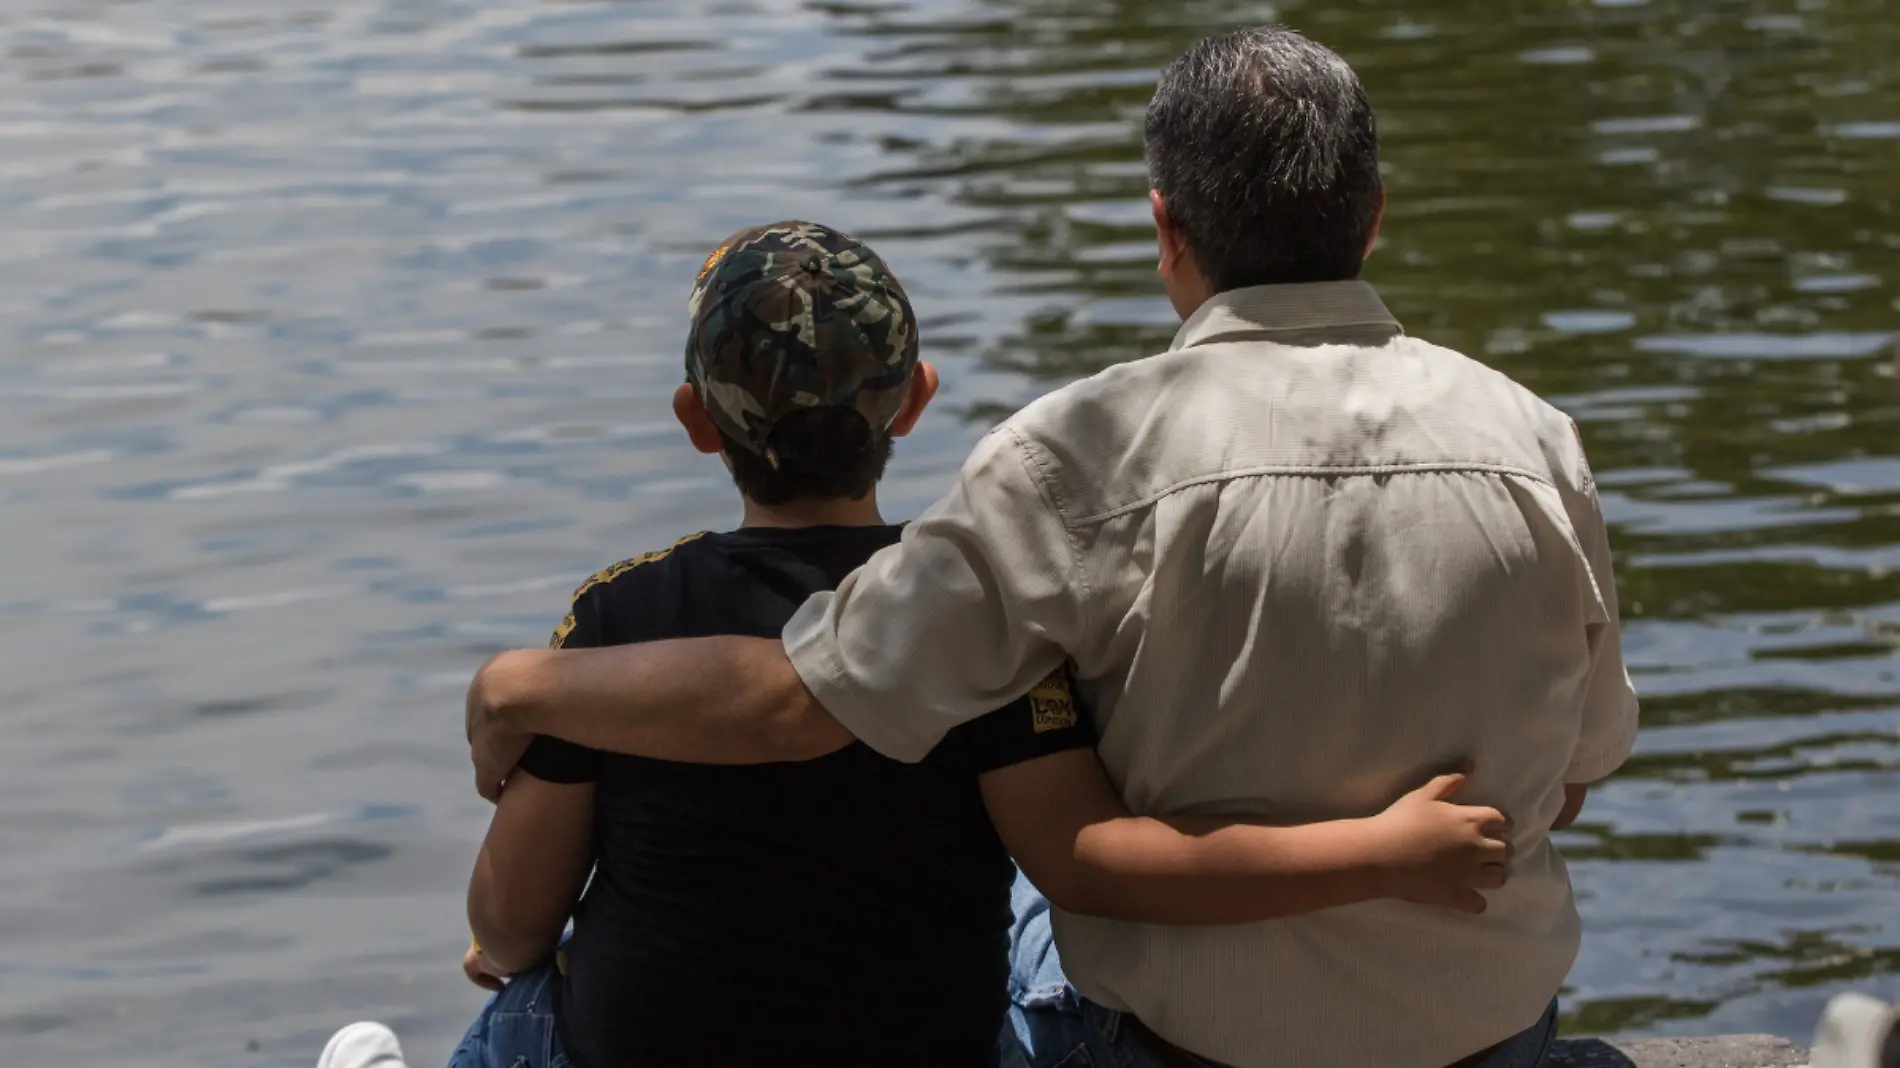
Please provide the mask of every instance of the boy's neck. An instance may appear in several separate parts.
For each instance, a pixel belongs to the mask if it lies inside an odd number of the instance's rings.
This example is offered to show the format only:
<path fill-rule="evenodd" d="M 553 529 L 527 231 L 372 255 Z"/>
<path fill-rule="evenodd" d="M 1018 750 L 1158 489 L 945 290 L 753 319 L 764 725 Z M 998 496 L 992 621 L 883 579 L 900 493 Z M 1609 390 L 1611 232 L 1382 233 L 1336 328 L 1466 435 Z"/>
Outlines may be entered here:
<path fill-rule="evenodd" d="M 791 528 L 826 526 L 859 527 L 884 525 L 874 490 L 861 499 L 855 500 L 837 498 L 797 500 L 775 505 L 764 505 L 743 496 L 744 512 L 742 527 Z"/>

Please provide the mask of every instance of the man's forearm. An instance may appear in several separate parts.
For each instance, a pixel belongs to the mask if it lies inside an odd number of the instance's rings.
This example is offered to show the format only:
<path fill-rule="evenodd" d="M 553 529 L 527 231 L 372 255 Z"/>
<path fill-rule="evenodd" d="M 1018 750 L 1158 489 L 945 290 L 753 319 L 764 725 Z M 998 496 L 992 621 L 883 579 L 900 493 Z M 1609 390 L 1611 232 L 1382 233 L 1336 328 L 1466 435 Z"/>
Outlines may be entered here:
<path fill-rule="evenodd" d="M 702 764 L 751 764 L 812 759 L 849 745 L 853 737 L 810 696 L 776 639 L 717 637 L 592 649 L 540 651 L 506 655 L 493 662 L 476 684 L 487 710 L 505 728 L 523 734 L 547 735 L 605 751 Z"/>
<path fill-rule="evenodd" d="M 1345 820 L 1291 827 L 1232 825 L 1213 819 L 1162 820 L 1131 817 L 1090 826 L 1076 840 L 1071 885 L 1049 896 L 1063 908 L 1078 913 L 1172 925 L 1228 925 L 1282 918 L 1389 896 L 1384 872 L 1368 858 L 1375 854 L 1367 820 Z"/>

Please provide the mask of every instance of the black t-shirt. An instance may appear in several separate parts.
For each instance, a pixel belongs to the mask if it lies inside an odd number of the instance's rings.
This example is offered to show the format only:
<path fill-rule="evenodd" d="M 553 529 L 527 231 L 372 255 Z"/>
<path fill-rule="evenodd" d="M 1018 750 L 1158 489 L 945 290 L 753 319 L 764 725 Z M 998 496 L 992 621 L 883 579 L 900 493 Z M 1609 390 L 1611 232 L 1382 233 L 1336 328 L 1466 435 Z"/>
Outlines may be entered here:
<path fill-rule="evenodd" d="M 956 730 L 920 765 L 901 764 L 858 744 L 816 761 L 745 767 L 685 765 L 590 750 L 548 738 L 536 739 L 521 767 L 544 781 L 596 783 L 596 869 L 574 918 L 561 1011 L 570 1053 L 582 1068 L 705 1066 L 971 1066 L 992 1064 L 1006 1002 L 1010 861 L 987 816 L 977 786 L 981 773 L 1064 750 L 1094 745 L 1094 735 L 1072 702 L 1052 708 L 1039 687 L 1039 717 L 1025 699 Z M 714 635 L 776 637 L 803 600 L 834 585 L 901 534 L 898 527 L 822 527 L 709 533 L 607 569 L 581 588 L 553 644 L 573 648 Z"/>

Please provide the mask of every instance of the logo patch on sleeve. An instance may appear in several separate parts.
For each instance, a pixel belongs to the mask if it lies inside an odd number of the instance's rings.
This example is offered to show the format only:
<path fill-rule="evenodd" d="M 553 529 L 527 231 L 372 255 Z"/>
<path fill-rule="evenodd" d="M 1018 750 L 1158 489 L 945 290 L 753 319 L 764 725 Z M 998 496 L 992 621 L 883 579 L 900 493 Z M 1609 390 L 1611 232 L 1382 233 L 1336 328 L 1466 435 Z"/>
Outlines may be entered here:
<path fill-rule="evenodd" d="M 1072 728 L 1077 725 L 1077 712 L 1066 671 L 1059 669 L 1034 688 L 1028 695 L 1032 716 L 1033 732 L 1039 733 Z"/>

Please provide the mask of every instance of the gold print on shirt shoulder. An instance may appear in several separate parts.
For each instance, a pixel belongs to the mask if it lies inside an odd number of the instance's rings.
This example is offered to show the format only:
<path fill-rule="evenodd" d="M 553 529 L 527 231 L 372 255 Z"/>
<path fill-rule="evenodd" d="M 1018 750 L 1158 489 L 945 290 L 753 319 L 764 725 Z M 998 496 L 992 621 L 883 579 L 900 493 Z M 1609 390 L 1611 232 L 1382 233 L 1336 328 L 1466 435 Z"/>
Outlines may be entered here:
<path fill-rule="evenodd" d="M 576 613 L 570 612 L 564 618 L 551 636 L 549 644 L 549 649 L 560 649 L 577 624 Z"/>
<path fill-rule="evenodd" d="M 1077 725 L 1077 713 L 1066 669 L 1058 669 L 1035 687 L 1028 695 L 1032 716 L 1033 732 L 1039 733 L 1072 728 Z"/>
<path fill-rule="evenodd" d="M 576 605 L 590 591 L 597 586 L 608 583 L 639 567 L 663 560 L 680 547 L 705 536 L 703 532 L 682 538 L 666 549 L 648 553 L 615 564 L 597 573 L 581 584 L 573 593 L 571 603 Z M 560 649 L 576 626 L 577 620 L 575 612 L 570 611 L 554 632 L 549 643 L 550 649 Z"/>

